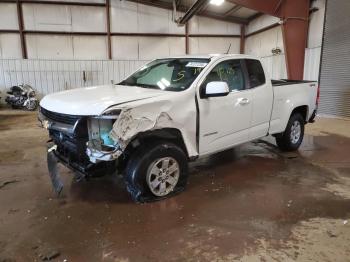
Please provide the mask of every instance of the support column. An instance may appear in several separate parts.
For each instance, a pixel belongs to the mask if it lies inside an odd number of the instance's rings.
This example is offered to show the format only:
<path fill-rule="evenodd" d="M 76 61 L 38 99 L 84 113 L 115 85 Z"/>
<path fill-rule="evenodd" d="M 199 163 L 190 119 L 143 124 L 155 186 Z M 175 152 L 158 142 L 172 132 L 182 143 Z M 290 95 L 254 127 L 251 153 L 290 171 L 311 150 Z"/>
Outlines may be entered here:
<path fill-rule="evenodd" d="M 240 54 L 244 54 L 245 50 L 245 25 L 241 25 L 240 40 Z"/>
<path fill-rule="evenodd" d="M 280 18 L 282 21 L 282 27 L 284 44 L 285 50 L 287 71 L 289 79 L 299 80 L 303 79 L 305 49 L 307 44 L 309 16 L 309 7 L 310 1 L 306 0 L 263 0 L 265 1 L 257 0 L 230 0 L 230 2 Z"/>
<path fill-rule="evenodd" d="M 16 1 L 17 11 L 18 24 L 19 30 L 21 46 L 22 56 L 23 59 L 27 59 L 27 51 L 25 39 L 24 32 L 23 14 L 22 10 L 22 6 L 19 0 Z"/>
<path fill-rule="evenodd" d="M 107 41 L 108 55 L 108 59 L 112 60 L 112 55 L 111 38 L 110 21 L 110 0 L 106 0 L 106 18 L 107 36 Z"/>
<path fill-rule="evenodd" d="M 288 77 L 290 79 L 298 80 L 302 80 L 304 75 L 304 70 L 305 50 L 307 46 L 308 31 L 309 21 L 309 1 L 293 0 L 287 0 L 283 6 L 283 20 L 282 29 L 285 52 Z"/>
<path fill-rule="evenodd" d="M 188 54 L 189 54 L 189 27 L 187 22 L 185 25 L 185 53 Z"/>

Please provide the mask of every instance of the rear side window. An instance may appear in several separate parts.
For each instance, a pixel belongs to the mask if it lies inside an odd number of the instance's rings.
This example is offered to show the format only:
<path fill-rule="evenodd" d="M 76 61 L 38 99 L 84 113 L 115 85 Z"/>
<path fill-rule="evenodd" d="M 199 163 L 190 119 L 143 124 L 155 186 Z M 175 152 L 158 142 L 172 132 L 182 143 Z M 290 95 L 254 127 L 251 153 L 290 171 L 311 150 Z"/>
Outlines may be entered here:
<path fill-rule="evenodd" d="M 265 78 L 265 74 L 261 64 L 260 61 L 251 59 L 247 59 L 245 60 L 250 84 L 250 88 L 252 88 L 265 84 L 266 80 Z"/>

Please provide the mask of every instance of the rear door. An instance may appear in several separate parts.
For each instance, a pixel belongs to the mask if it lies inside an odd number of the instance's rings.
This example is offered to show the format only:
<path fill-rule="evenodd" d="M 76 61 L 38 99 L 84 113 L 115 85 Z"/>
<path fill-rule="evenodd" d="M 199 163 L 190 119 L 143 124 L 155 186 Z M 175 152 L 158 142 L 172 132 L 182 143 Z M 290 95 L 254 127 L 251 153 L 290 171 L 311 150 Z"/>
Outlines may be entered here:
<path fill-rule="evenodd" d="M 213 66 L 200 85 L 199 89 L 199 93 L 203 90 L 207 83 L 214 81 L 225 81 L 230 88 L 230 92 L 227 96 L 219 97 L 201 98 L 198 94 L 199 120 L 199 151 L 201 155 L 211 153 L 222 150 L 247 141 L 249 138 L 249 132 L 251 116 L 251 90 L 246 89 L 247 83 L 245 77 L 244 66 L 240 59 L 231 59 L 218 62 Z"/>
<path fill-rule="evenodd" d="M 249 140 L 251 140 L 262 137 L 267 135 L 269 129 L 269 125 L 271 116 L 273 101 L 273 93 L 271 81 L 267 81 L 264 70 L 259 60 L 251 59 L 243 59 L 246 68 L 248 81 L 248 87 L 251 92 L 251 105 L 252 107 L 251 124 L 249 136 Z"/>

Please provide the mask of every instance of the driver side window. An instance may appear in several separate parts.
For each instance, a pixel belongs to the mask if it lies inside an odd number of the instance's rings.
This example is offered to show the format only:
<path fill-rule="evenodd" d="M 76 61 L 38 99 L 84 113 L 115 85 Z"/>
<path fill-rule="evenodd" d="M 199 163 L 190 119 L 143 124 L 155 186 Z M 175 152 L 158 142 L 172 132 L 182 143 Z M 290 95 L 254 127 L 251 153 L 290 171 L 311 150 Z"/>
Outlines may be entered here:
<path fill-rule="evenodd" d="M 227 83 L 229 87 L 230 92 L 236 90 L 241 91 L 239 90 L 244 90 L 245 87 L 243 70 L 242 69 L 240 60 L 236 59 L 237 60 L 229 60 L 222 62 L 215 66 L 213 70 L 208 74 L 204 82 L 204 85 L 206 85 L 210 82 L 217 81 L 223 81 Z"/>

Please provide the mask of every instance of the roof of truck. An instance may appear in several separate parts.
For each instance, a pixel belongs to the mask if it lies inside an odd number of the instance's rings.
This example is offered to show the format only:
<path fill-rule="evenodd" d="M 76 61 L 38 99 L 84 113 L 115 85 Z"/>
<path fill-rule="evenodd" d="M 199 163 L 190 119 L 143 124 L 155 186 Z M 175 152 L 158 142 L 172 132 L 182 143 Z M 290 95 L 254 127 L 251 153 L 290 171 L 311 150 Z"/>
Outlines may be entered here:
<path fill-rule="evenodd" d="M 190 55 L 173 56 L 163 57 L 166 58 L 183 58 L 202 59 L 217 59 L 230 57 L 235 58 L 255 59 L 259 59 L 258 57 L 250 55 L 242 54 L 201 54 L 195 55 L 190 54 Z"/>

